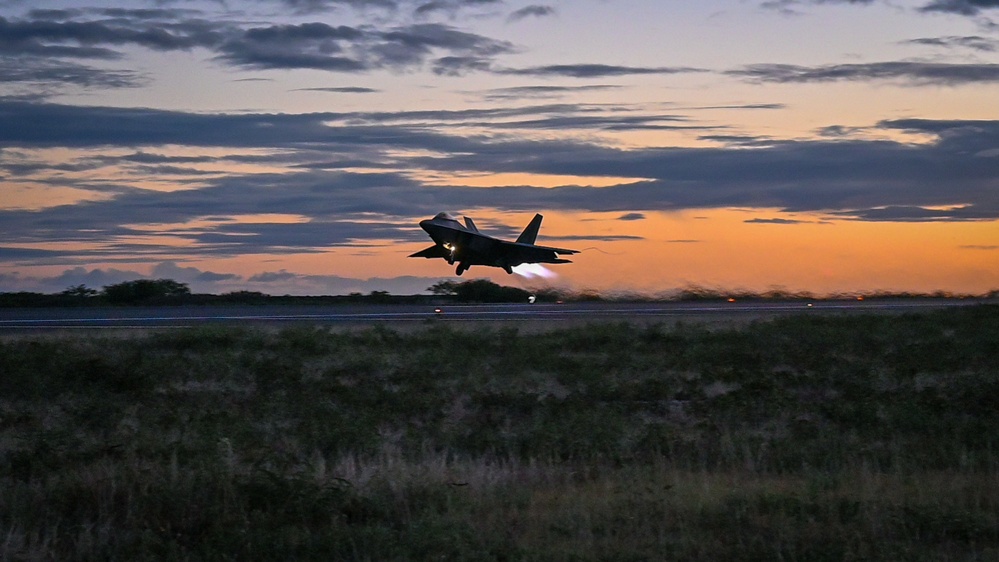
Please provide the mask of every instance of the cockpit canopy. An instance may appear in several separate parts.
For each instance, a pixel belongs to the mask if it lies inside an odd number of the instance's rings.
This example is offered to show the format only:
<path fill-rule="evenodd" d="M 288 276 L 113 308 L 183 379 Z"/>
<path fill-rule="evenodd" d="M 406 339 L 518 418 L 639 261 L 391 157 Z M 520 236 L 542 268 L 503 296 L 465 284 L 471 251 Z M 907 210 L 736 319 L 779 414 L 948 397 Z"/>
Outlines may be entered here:
<path fill-rule="evenodd" d="M 442 219 L 454 221 L 457 221 L 457 217 L 446 212 L 440 212 L 434 217 L 435 221 L 437 219 Z"/>

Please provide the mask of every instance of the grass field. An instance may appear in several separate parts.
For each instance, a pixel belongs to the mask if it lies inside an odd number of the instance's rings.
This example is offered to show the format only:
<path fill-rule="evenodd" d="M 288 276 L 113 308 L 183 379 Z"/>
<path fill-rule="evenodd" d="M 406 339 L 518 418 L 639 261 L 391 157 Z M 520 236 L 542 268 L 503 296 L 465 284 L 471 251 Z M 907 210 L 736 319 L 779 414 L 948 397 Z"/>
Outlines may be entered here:
<path fill-rule="evenodd" d="M 738 326 L 593 324 L 525 334 L 511 327 L 458 329 L 431 320 L 424 330 L 292 328 L 277 332 L 224 327 L 119 336 L 37 336 L 0 339 L 0 560 L 809 560 L 999 560 L 999 306 L 970 306 L 910 315 L 795 316 Z"/>

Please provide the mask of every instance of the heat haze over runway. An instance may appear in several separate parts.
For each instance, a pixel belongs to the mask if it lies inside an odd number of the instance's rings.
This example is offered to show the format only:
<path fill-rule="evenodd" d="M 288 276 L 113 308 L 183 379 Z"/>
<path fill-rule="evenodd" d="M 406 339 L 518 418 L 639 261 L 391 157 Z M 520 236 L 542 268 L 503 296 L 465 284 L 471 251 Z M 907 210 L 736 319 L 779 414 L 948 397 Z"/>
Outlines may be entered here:
<path fill-rule="evenodd" d="M 0 309 L 0 332 L 23 332 L 45 330 L 166 329 L 204 326 L 257 326 L 284 327 L 296 325 L 351 326 L 380 325 L 407 325 L 415 322 L 480 323 L 497 323 L 555 329 L 569 322 L 658 322 L 683 321 L 719 323 L 773 318 L 797 314 L 897 313 L 980 304 L 988 301 L 977 299 L 892 299 L 882 300 L 695 302 L 650 302 L 638 303 L 592 302 L 553 304 L 457 304 L 446 305 L 420 304 L 273 305 L 57 308 Z"/>

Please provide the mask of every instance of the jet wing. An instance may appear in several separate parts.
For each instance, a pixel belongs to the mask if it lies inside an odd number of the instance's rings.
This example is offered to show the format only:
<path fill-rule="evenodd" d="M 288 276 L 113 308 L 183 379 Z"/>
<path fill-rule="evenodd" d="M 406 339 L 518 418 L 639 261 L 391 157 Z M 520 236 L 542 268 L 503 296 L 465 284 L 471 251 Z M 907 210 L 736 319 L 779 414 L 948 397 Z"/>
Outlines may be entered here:
<path fill-rule="evenodd" d="M 579 253 L 574 250 L 512 242 L 500 242 L 501 247 L 501 251 L 504 256 L 506 261 L 510 263 L 568 263 L 568 260 L 560 259 L 559 254 L 569 255 Z"/>
<path fill-rule="evenodd" d="M 424 249 L 407 257 L 440 258 L 448 258 L 449 252 L 441 246 L 435 245 Z"/>

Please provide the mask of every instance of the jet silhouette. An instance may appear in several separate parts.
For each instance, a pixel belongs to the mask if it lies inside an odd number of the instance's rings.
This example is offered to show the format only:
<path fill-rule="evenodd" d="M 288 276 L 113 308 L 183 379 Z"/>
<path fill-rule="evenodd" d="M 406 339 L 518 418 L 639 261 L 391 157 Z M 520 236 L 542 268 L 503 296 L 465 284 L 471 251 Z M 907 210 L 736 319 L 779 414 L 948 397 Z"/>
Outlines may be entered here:
<path fill-rule="evenodd" d="M 571 255 L 578 252 L 574 250 L 535 245 L 535 243 L 543 217 L 538 213 L 520 235 L 515 242 L 504 241 L 482 233 L 477 228 L 471 218 L 464 216 L 464 224 L 459 223 L 457 219 L 443 211 L 431 219 L 422 220 L 419 224 L 434 240 L 434 245 L 413 254 L 408 257 L 442 258 L 452 265 L 457 262 L 456 275 L 460 276 L 473 265 L 500 267 L 510 275 L 513 267 L 525 263 L 571 263 L 570 260 L 559 258 L 559 254 Z"/>

